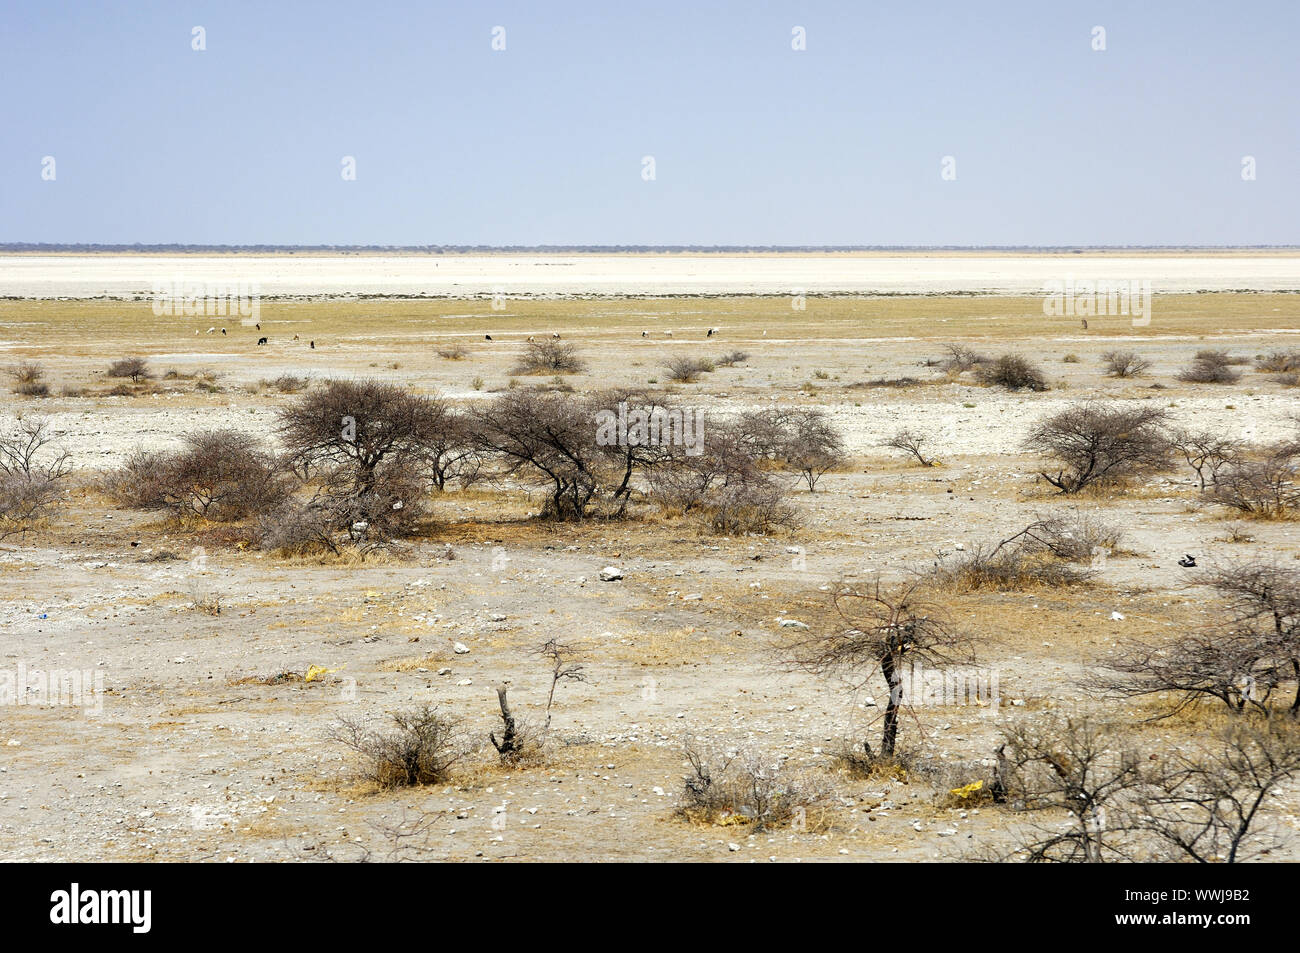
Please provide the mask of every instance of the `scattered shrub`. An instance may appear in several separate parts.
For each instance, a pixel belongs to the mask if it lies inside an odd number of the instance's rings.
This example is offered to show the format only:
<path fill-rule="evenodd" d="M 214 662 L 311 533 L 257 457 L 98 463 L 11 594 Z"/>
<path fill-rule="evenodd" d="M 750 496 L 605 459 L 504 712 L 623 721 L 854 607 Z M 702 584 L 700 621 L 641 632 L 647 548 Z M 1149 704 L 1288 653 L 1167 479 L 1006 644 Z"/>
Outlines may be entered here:
<path fill-rule="evenodd" d="M 338 725 L 331 731 L 330 738 L 360 755 L 363 760 L 362 772 L 367 779 L 384 788 L 444 783 L 448 779 L 454 766 L 470 753 L 457 722 L 434 707 L 426 705 L 412 710 L 391 714 L 393 728 L 387 731 L 370 728 L 349 718 L 341 718 Z"/>
<path fill-rule="evenodd" d="M 691 772 L 683 779 L 682 804 L 677 813 L 692 822 L 722 825 L 746 825 L 757 831 L 788 825 L 797 818 L 802 821 L 801 827 L 807 830 L 807 812 L 823 805 L 830 796 L 826 786 L 809 779 L 783 776 L 781 764 L 775 759 L 763 756 L 750 747 L 741 746 L 729 751 L 704 751 L 696 739 L 687 737 L 683 751 Z"/>
<path fill-rule="evenodd" d="M 1289 445 L 1272 450 L 1262 459 L 1235 458 L 1223 464 L 1214 474 L 1206 492 L 1210 501 L 1251 516 L 1264 519 L 1293 519 L 1300 510 L 1300 470 L 1297 466 L 1295 447 Z"/>
<path fill-rule="evenodd" d="M 1139 376 L 1151 367 L 1151 362 L 1132 351 L 1115 350 L 1107 352 L 1102 355 L 1102 360 L 1106 368 L 1106 373 L 1110 376 L 1120 378 L 1129 378 Z"/>
<path fill-rule="evenodd" d="M 944 347 L 949 356 L 940 364 L 941 368 L 949 373 L 961 373 L 991 361 L 988 357 L 978 353 L 971 348 L 963 345 L 949 344 Z"/>
<path fill-rule="evenodd" d="M 1242 359 L 1231 357 L 1227 352 L 1219 350 L 1203 350 L 1196 353 L 1192 362 L 1177 375 L 1179 380 L 1188 383 L 1217 383 L 1228 384 L 1237 382 L 1241 376 L 1231 365 L 1242 363 Z"/>
<path fill-rule="evenodd" d="M 112 363 L 107 372 L 109 377 L 116 378 L 128 378 L 134 383 L 148 377 L 148 369 L 146 360 L 139 357 L 131 357 L 118 360 Z"/>
<path fill-rule="evenodd" d="M 976 365 L 976 378 L 983 385 L 1004 387 L 1011 390 L 1028 389 L 1032 391 L 1047 391 L 1048 386 L 1045 376 L 1038 368 L 1022 356 L 1013 354 L 1005 354 L 992 361 Z"/>
<path fill-rule="evenodd" d="M 511 373 L 516 374 L 561 373 L 580 373 L 586 369 L 586 363 L 580 357 L 576 346 L 571 343 L 556 339 L 545 339 L 526 343 L 524 351 Z"/>
<path fill-rule="evenodd" d="M 62 493 L 64 482 L 71 471 L 70 458 L 66 451 L 55 451 L 52 446 L 53 438 L 48 423 L 40 419 L 26 418 L 19 415 L 12 431 L 0 439 L 0 539 L 18 533 L 24 533 L 44 519 L 57 503 Z"/>
<path fill-rule="evenodd" d="M 49 396 L 50 388 L 44 380 L 44 369 L 42 365 L 36 362 L 24 361 L 10 370 L 10 374 L 14 379 L 15 383 L 14 392 L 21 396 L 36 397 L 40 398 Z"/>
<path fill-rule="evenodd" d="M 107 476 L 105 488 L 120 504 L 143 509 L 167 509 L 179 515 L 195 515 L 221 523 L 272 510 L 289 494 L 288 476 L 252 436 L 228 429 L 200 432 L 186 436 L 182 450 L 159 452 L 136 452 L 123 467 Z"/>
<path fill-rule="evenodd" d="M 684 356 L 676 356 L 671 358 L 661 366 L 666 370 L 668 379 L 677 382 L 685 383 L 694 382 L 703 373 L 712 372 L 715 368 L 712 362 L 703 358 L 695 358 Z"/>
<path fill-rule="evenodd" d="M 1154 408 L 1132 408 L 1089 400 L 1058 412 L 1038 424 L 1025 441 L 1026 448 L 1045 453 L 1061 465 L 1054 476 L 1043 470 L 1041 477 L 1064 493 L 1075 493 L 1091 485 L 1113 485 L 1133 477 L 1168 469 L 1171 447 L 1163 428 L 1167 417 L 1165 410 Z"/>
<path fill-rule="evenodd" d="M 1282 374 L 1296 372 L 1300 372 L 1300 350 L 1291 349 L 1289 350 L 1275 350 L 1260 356 L 1256 360 L 1256 369 L 1261 372 L 1266 372 Z"/>
<path fill-rule="evenodd" d="M 913 456 L 922 467 L 932 467 L 938 465 L 938 461 L 933 457 L 928 455 L 922 448 L 928 440 L 917 432 L 909 429 L 899 431 L 882 443 L 884 447 L 901 450 Z"/>

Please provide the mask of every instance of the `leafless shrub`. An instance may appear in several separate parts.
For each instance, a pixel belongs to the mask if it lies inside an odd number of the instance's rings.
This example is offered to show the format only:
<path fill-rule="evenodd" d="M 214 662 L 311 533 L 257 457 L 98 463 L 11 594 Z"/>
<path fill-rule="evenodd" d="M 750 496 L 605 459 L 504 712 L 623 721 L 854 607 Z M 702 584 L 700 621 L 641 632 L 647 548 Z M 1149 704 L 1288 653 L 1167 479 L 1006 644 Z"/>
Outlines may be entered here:
<path fill-rule="evenodd" d="M 1295 448 L 1288 445 L 1271 450 L 1263 459 L 1250 459 L 1236 458 L 1222 465 L 1214 474 L 1205 494 L 1210 501 L 1256 518 L 1277 520 L 1294 518 L 1300 511 L 1300 470 L 1297 466 Z"/>
<path fill-rule="evenodd" d="M 39 397 L 47 397 L 51 391 L 48 385 L 43 379 L 45 370 L 41 364 L 31 361 L 24 361 L 10 369 L 10 374 L 15 380 L 14 392 L 20 396 Z"/>
<path fill-rule="evenodd" d="M 569 342 L 553 339 L 544 339 L 526 343 L 524 351 L 511 373 L 516 374 L 561 373 L 580 373 L 586 369 L 586 363 L 581 358 L 575 345 Z"/>
<path fill-rule="evenodd" d="M 687 383 L 696 381 L 701 374 L 711 372 L 715 369 L 715 365 L 707 359 L 679 355 L 668 359 L 662 366 L 665 370 L 669 379 L 676 382 Z"/>
<path fill-rule="evenodd" d="M 949 373 L 959 373 L 964 372 L 984 363 L 988 363 L 991 359 L 984 355 L 978 353 L 967 345 L 949 344 L 944 346 L 949 355 L 940 366 Z"/>
<path fill-rule="evenodd" d="M 728 423 L 724 438 L 734 443 L 735 451 L 757 460 L 778 462 L 783 460 L 793 432 L 791 409 L 782 407 L 768 407 L 743 413 Z"/>
<path fill-rule="evenodd" d="M 1240 373 L 1232 369 L 1232 365 L 1242 363 L 1244 359 L 1233 358 L 1227 352 L 1219 350 L 1203 350 L 1196 353 L 1192 362 L 1177 375 L 1180 381 L 1191 383 L 1236 383 L 1240 378 Z"/>
<path fill-rule="evenodd" d="M 1199 699 L 1217 699 L 1232 714 L 1250 710 L 1269 713 L 1273 693 L 1284 684 L 1296 683 L 1296 692 L 1289 714 L 1300 717 L 1300 572 L 1269 563 L 1243 562 L 1204 572 L 1200 581 L 1214 589 L 1221 600 L 1218 617 L 1209 625 L 1165 644 L 1126 643 L 1102 664 L 1115 675 L 1105 677 L 1105 685 L 1122 696 L 1168 696 L 1170 703 L 1164 715 L 1173 715 Z"/>
<path fill-rule="evenodd" d="M 128 378 L 133 382 L 137 382 L 149 376 L 146 359 L 138 357 L 131 357 L 118 360 L 112 363 L 107 372 L 109 377 L 118 378 Z"/>
<path fill-rule="evenodd" d="M 829 795 L 826 786 L 810 779 L 785 776 L 779 761 L 746 746 L 720 751 L 706 750 L 694 737 L 687 737 L 683 751 L 691 772 L 683 779 L 682 800 L 679 815 L 693 822 L 726 825 L 751 825 L 756 832 L 787 825 L 808 829 L 808 812 L 824 807 Z"/>
<path fill-rule="evenodd" d="M 522 478 L 549 488 L 546 516 L 562 520 L 583 520 L 603 486 L 603 456 L 597 442 L 592 410 L 567 396 L 523 388 L 504 393 L 474 412 L 474 434 L 477 445 L 482 452 L 493 455 L 504 462 L 503 476 Z"/>
<path fill-rule="evenodd" d="M 1292 349 L 1288 350 L 1274 350 L 1257 358 L 1255 363 L 1257 371 L 1281 374 L 1300 372 L 1300 350 Z"/>
<path fill-rule="evenodd" d="M 1139 746 L 1139 739 L 1121 727 L 1092 718 L 1051 715 L 1007 729 L 998 752 L 998 801 L 1019 812 L 1064 812 L 1067 823 L 1032 824 L 1017 830 L 1023 845 L 1009 856 L 994 858 L 1041 862 L 1173 861 L 1207 863 L 1241 862 L 1270 849 L 1258 829 L 1269 820 L 1269 801 L 1300 772 L 1300 753 L 1294 724 L 1273 719 L 1260 724 L 1234 723 L 1207 741 L 1147 755 Z"/>
<path fill-rule="evenodd" d="M 1125 642 L 1100 663 L 1112 674 L 1102 675 L 1106 686 L 1115 693 L 1126 697 L 1169 696 L 1170 705 L 1161 717 L 1175 714 L 1200 699 L 1215 698 L 1235 713 L 1250 707 L 1262 710 L 1278 682 L 1279 673 L 1266 646 L 1253 631 L 1224 632 L 1204 630 L 1187 633 L 1169 644 L 1154 645 L 1138 642 Z"/>
<path fill-rule="evenodd" d="M 767 480 L 745 483 L 733 483 L 718 489 L 714 495 L 699 507 L 699 517 L 713 533 L 721 535 L 766 534 L 777 528 L 793 526 L 796 522 L 796 513 L 784 500 L 780 489 Z"/>
<path fill-rule="evenodd" d="M 833 599 L 838 619 L 826 626 L 795 637 L 785 648 L 790 664 L 813 672 L 843 678 L 855 689 L 865 687 L 874 677 L 881 677 L 890 695 L 884 711 L 879 757 L 891 759 L 896 753 L 901 711 L 905 704 L 903 681 L 905 670 L 917 664 L 933 668 L 974 662 L 970 638 L 952 627 L 942 606 L 930 600 L 926 582 L 918 578 L 888 587 L 877 578 L 863 587 L 838 583 Z M 862 740 L 863 750 L 870 759 L 876 757 L 868 740 Z"/>
<path fill-rule="evenodd" d="M 1170 446 L 1184 458 L 1196 474 L 1200 489 L 1204 490 L 1216 478 L 1219 471 L 1225 464 L 1236 460 L 1242 455 L 1244 447 L 1241 441 L 1220 435 L 1211 431 L 1197 431 L 1179 427 L 1170 433 Z"/>
<path fill-rule="evenodd" d="M 437 355 L 445 360 L 458 361 L 464 359 L 468 354 L 468 349 L 462 345 L 453 345 L 437 349 Z"/>
<path fill-rule="evenodd" d="M 800 477 L 808 486 L 810 492 L 814 492 L 817 483 L 824 474 L 843 465 L 845 458 L 843 440 L 825 412 L 813 409 L 800 409 L 792 412 L 789 419 L 789 433 L 782 451 L 787 466 L 799 473 Z"/>
<path fill-rule="evenodd" d="M 418 457 L 422 467 L 428 472 L 432 486 L 439 491 L 445 490 L 450 482 L 457 482 L 463 488 L 474 484 L 480 477 L 484 460 L 476 446 L 470 417 L 464 413 L 450 408 L 442 411 L 439 426 L 425 435 Z"/>
<path fill-rule="evenodd" d="M 284 500 L 289 491 L 287 476 L 272 456 L 262 449 L 255 437 L 232 430 L 214 430 L 186 436 L 183 449 L 171 452 L 135 453 L 124 466 L 107 477 L 104 488 L 121 504 L 144 509 L 167 509 L 179 515 L 195 515 L 216 521 L 229 521 L 272 510 Z"/>
<path fill-rule="evenodd" d="M 1034 427 L 1025 441 L 1026 447 L 1043 453 L 1055 459 L 1061 465 L 1054 477 L 1044 470 L 1041 477 L 1064 493 L 1076 493 L 1091 485 L 1113 485 L 1133 477 L 1167 469 L 1171 448 L 1163 429 L 1167 416 L 1163 409 L 1109 405 L 1090 400 L 1067 408 L 1047 418 Z"/>
<path fill-rule="evenodd" d="M 283 555 L 306 555 L 317 552 L 327 551 L 337 555 L 341 551 L 338 529 L 340 520 L 329 506 L 329 499 L 318 496 L 310 500 L 288 499 L 275 509 L 259 518 L 256 537 L 260 548 Z"/>
<path fill-rule="evenodd" d="M 1005 354 L 990 362 L 981 364 L 976 367 L 976 377 L 980 383 L 990 386 L 999 386 L 1013 390 L 1027 389 L 1033 391 L 1045 391 L 1049 389 L 1045 376 L 1039 368 L 1022 356 L 1014 354 Z"/>
<path fill-rule="evenodd" d="M 10 370 L 10 374 L 17 384 L 26 384 L 40 381 L 44 375 L 44 368 L 40 363 L 32 361 L 23 361 Z"/>
<path fill-rule="evenodd" d="M 899 431 L 882 443 L 882 446 L 895 449 L 901 450 L 913 456 L 922 467 L 932 467 L 938 465 L 938 461 L 934 457 L 927 455 L 923 448 L 928 439 L 919 433 L 909 429 Z"/>
<path fill-rule="evenodd" d="M 1117 729 L 1090 717 L 1062 717 L 1054 714 L 1040 717 L 1031 722 L 1021 721 L 1004 731 L 1004 740 L 998 751 L 998 767 L 994 799 L 1022 811 L 1063 810 L 1068 822 L 1019 832 L 1026 842 L 1006 859 L 1040 862 L 1095 863 L 1133 859 L 1134 839 L 1133 804 L 1145 783 L 1140 758 Z"/>
<path fill-rule="evenodd" d="M 720 367 L 731 367 L 737 364 L 746 362 L 749 357 L 748 353 L 740 350 L 736 350 L 725 355 L 717 360 L 716 364 Z"/>
<path fill-rule="evenodd" d="M 286 373 L 269 380 L 263 380 L 261 383 L 263 387 L 285 394 L 292 394 L 299 393 L 307 389 L 310 384 L 310 378 Z"/>
<path fill-rule="evenodd" d="M 411 710 L 392 714 L 393 729 L 387 731 L 371 728 L 350 718 L 341 718 L 328 737 L 360 755 L 363 760 L 363 773 L 367 779 L 384 788 L 444 783 L 449 779 L 453 767 L 470 753 L 458 723 L 432 706 L 425 705 Z"/>
<path fill-rule="evenodd" d="M 24 533 L 45 518 L 59 500 L 65 480 L 71 470 L 70 457 L 66 451 L 57 451 L 52 445 L 54 439 L 47 421 L 20 416 L 9 433 L 0 438 L 0 539 L 19 533 Z"/>
<path fill-rule="evenodd" d="M 970 549 L 942 555 L 936 560 L 929 574 L 936 585 L 949 587 L 959 591 L 1012 591 L 1042 587 L 1060 588 L 1083 583 L 1096 574 L 1092 568 L 1077 568 L 1071 560 L 1058 555 L 1032 534 L 1042 524 L 1036 523 L 1016 534 L 995 544 L 977 543 Z"/>
<path fill-rule="evenodd" d="M 1150 361 L 1140 356 L 1137 352 L 1125 350 L 1113 350 L 1102 354 L 1102 360 L 1109 376 L 1121 378 L 1129 378 L 1139 376 L 1152 366 Z"/>
<path fill-rule="evenodd" d="M 423 514 L 424 497 L 431 480 L 445 479 L 470 444 L 462 421 L 440 400 L 413 394 L 398 386 L 375 380 L 347 381 L 324 382 L 292 406 L 280 412 L 279 432 L 290 462 L 304 480 L 313 481 L 318 491 L 316 511 L 335 520 L 336 527 L 373 542 L 408 532 Z"/>
<path fill-rule="evenodd" d="M 1025 546 L 1028 552 L 1044 551 L 1059 559 L 1069 562 L 1091 562 L 1100 553 L 1109 553 L 1119 548 L 1125 534 L 1123 529 L 1101 517 L 1098 513 L 1089 513 L 1073 508 L 1067 513 L 1041 517 L 1025 530 Z"/>
<path fill-rule="evenodd" d="M 1234 863 L 1253 859 L 1276 845 L 1276 838 L 1270 844 L 1259 830 L 1261 821 L 1268 821 L 1269 802 L 1300 773 L 1300 740 L 1293 722 L 1272 719 L 1262 724 L 1233 724 L 1211 744 L 1190 752 L 1174 750 L 1163 760 L 1157 780 L 1142 789 L 1135 804 L 1136 825 L 1155 839 L 1154 859 L 1201 863 Z"/>

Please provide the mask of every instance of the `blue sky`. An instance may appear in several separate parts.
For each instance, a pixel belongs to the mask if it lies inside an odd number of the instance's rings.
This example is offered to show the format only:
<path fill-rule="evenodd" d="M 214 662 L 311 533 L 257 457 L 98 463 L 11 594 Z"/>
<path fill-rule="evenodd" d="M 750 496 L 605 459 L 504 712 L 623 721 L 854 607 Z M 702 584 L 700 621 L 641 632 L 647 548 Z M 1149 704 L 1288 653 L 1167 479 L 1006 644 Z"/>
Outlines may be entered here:
<path fill-rule="evenodd" d="M 1300 242 L 1300 7 L 1292 0 L 1229 2 L 956 2 L 618 3 L 154 2 L 8 3 L 0 13 L 0 242 L 454 244 L 1292 244 Z M 792 27 L 806 28 L 807 50 L 791 50 Z M 1242 181 L 1242 157 L 1255 157 L 1256 180 Z M 341 178 L 341 160 L 356 157 L 356 181 Z M 206 51 L 191 49 L 193 26 L 206 30 Z M 493 26 L 505 27 L 506 50 L 491 49 Z M 955 158 L 956 180 L 940 178 L 944 156 Z M 1094 26 L 1105 27 L 1106 50 L 1092 50 Z M 655 180 L 642 179 L 642 157 L 655 157 Z M 55 180 L 41 179 L 45 156 L 55 157 Z"/>

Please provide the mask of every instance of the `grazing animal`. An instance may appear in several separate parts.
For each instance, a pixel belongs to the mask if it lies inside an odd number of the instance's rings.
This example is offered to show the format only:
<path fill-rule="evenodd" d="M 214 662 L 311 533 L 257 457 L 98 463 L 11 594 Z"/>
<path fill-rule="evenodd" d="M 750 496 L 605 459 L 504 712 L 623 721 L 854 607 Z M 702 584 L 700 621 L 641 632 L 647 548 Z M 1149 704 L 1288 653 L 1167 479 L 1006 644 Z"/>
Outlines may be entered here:
<path fill-rule="evenodd" d="M 294 341 L 298 341 L 299 340 L 299 336 L 298 335 L 294 335 L 293 339 Z"/>
<path fill-rule="evenodd" d="M 669 337 L 673 336 L 673 332 L 670 330 L 666 330 L 665 332 L 664 330 L 664 335 Z"/>
<path fill-rule="evenodd" d="M 1182 558 L 1177 561 L 1179 565 L 1184 568 L 1193 568 L 1197 566 L 1195 557 L 1189 554 L 1185 554 Z"/>
<path fill-rule="evenodd" d="M 259 330 L 260 332 L 260 323 L 257 323 L 255 326 L 256 330 Z"/>
<path fill-rule="evenodd" d="M 268 338 L 264 336 L 260 338 L 257 342 L 258 346 L 268 344 Z"/>
<path fill-rule="evenodd" d="M 489 341 L 493 340 L 490 334 L 485 334 L 485 340 Z"/>
<path fill-rule="evenodd" d="M 227 334 L 227 332 L 225 328 L 223 328 L 225 327 L 221 328 L 221 333 L 223 336 Z"/>
<path fill-rule="evenodd" d="M 706 337 L 711 337 L 717 332 L 717 328 L 709 328 L 707 332 Z"/>
<path fill-rule="evenodd" d="M 531 335 L 527 337 L 527 342 L 533 342 L 535 337 Z"/>
<path fill-rule="evenodd" d="M 311 349 L 315 349 L 315 347 L 314 340 L 310 340 L 310 347 Z"/>
<path fill-rule="evenodd" d="M 648 336 L 648 332 L 644 330 L 640 333 L 643 338 Z"/>
<path fill-rule="evenodd" d="M 556 332 L 552 332 L 551 338 L 556 339 L 560 338 L 560 334 Z"/>
<path fill-rule="evenodd" d="M 1088 323 L 1086 319 L 1081 319 L 1081 326 L 1083 330 L 1088 330 Z"/>
<path fill-rule="evenodd" d="M 216 330 L 215 325 L 214 327 L 210 327 L 206 332 L 207 334 L 211 334 L 215 332 Z"/>

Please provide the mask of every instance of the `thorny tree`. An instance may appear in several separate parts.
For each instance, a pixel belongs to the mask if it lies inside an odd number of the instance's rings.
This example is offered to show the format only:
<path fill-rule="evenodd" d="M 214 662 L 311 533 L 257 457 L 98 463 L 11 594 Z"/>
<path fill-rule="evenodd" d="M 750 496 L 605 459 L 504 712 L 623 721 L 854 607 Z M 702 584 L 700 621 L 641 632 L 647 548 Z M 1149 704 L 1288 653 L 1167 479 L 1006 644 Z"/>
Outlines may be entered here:
<path fill-rule="evenodd" d="M 787 647 L 792 664 L 814 672 L 842 677 L 856 688 L 864 687 L 877 673 L 884 679 L 889 692 L 883 719 L 880 758 L 893 758 L 896 749 L 901 711 L 905 703 L 903 684 L 906 669 L 917 664 L 939 668 L 975 661 L 970 638 L 952 628 L 941 607 L 925 600 L 925 580 L 913 579 L 888 587 L 878 579 L 860 588 L 843 583 L 835 587 L 834 606 L 845 627 L 837 625 L 825 631 L 797 638 Z M 868 740 L 862 743 L 868 757 L 876 757 Z"/>

